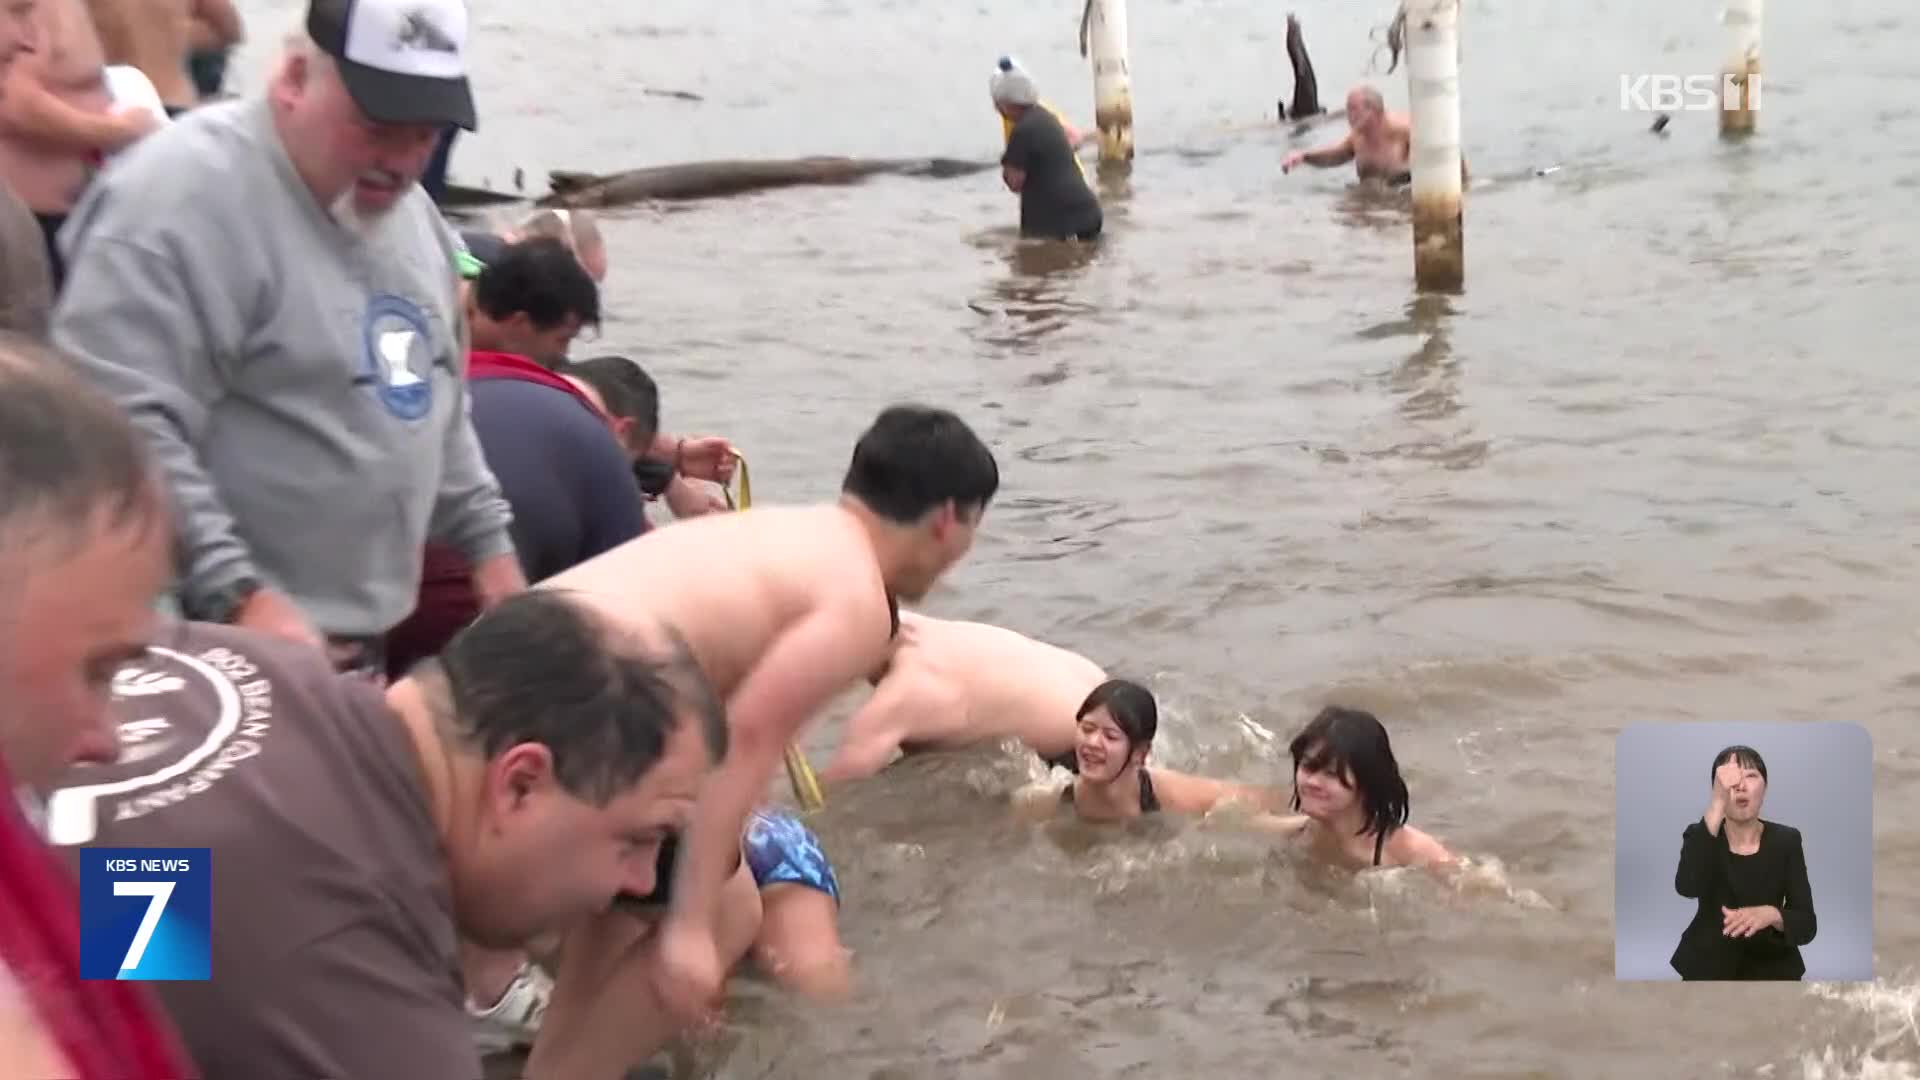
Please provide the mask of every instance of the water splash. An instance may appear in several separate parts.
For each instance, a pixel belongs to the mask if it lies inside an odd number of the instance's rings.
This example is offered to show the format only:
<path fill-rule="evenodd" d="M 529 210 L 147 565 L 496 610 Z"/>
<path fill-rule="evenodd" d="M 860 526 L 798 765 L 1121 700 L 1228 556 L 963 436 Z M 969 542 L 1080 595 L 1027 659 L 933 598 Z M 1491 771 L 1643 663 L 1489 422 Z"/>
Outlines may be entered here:
<path fill-rule="evenodd" d="M 1838 1051 L 1829 1044 L 1816 1053 L 1802 1053 L 1800 1061 L 1803 1080 L 1920 1080 L 1920 981 L 1908 976 L 1907 982 L 1884 978 L 1867 984 L 1823 983 L 1808 986 L 1809 995 L 1832 1001 L 1866 1014 L 1873 1024 L 1874 1036 L 1866 1047 Z"/>

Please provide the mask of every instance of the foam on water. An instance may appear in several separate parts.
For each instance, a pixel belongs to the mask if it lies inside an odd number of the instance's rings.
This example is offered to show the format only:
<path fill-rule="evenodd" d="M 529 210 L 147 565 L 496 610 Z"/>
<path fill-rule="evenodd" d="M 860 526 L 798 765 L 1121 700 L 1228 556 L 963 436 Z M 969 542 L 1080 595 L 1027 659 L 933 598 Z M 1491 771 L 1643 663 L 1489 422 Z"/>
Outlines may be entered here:
<path fill-rule="evenodd" d="M 1882 979 L 1866 984 L 1819 983 L 1807 988 L 1812 997 L 1837 1003 L 1864 1014 L 1872 1023 L 1874 1035 L 1867 1046 L 1839 1049 L 1829 1045 L 1801 1054 L 1801 1080 L 1920 1080 L 1920 980 L 1909 974 L 1904 980 Z"/>

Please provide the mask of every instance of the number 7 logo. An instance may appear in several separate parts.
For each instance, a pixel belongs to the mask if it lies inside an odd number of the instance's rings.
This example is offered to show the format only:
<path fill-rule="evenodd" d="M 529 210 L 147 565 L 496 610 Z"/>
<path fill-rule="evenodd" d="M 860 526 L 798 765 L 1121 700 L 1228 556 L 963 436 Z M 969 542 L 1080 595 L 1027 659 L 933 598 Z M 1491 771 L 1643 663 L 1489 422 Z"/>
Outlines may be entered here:
<path fill-rule="evenodd" d="M 120 970 L 124 972 L 137 969 L 175 887 L 174 881 L 143 882 L 114 881 L 113 890 L 115 896 L 144 896 L 149 898 L 149 903 L 136 932 L 120 965 Z"/>

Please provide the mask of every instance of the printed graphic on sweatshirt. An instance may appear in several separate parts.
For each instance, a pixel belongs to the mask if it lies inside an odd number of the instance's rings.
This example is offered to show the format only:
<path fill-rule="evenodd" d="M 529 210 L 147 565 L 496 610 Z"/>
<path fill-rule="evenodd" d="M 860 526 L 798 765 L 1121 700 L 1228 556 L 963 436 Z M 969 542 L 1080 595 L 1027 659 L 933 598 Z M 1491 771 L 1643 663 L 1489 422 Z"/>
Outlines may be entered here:
<path fill-rule="evenodd" d="M 54 792 L 46 805 L 46 834 L 51 843 L 65 847 L 95 840 L 102 820 L 127 821 L 206 792 L 242 763 L 259 754 L 273 727 L 273 685 L 247 656 L 226 647 L 211 648 L 195 656 L 155 646 L 146 658 L 124 670 L 115 680 L 113 706 L 123 753 L 112 765 L 88 766 L 74 771 L 78 783 Z"/>
<path fill-rule="evenodd" d="M 363 317 L 362 332 L 364 371 L 355 381 L 357 385 L 371 385 L 385 407 L 396 418 L 414 422 L 428 416 L 432 407 L 432 373 L 438 351 L 427 314 L 410 300 L 387 292 L 374 295 Z"/>

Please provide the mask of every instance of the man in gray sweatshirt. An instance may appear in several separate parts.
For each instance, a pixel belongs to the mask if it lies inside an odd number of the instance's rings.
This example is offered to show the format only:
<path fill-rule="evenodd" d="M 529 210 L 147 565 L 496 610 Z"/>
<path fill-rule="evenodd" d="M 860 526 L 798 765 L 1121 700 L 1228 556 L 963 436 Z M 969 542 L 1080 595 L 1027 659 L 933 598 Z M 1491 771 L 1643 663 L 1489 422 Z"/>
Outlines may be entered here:
<path fill-rule="evenodd" d="M 133 416 L 162 465 L 176 511 L 178 598 L 191 619 L 233 623 L 329 647 L 342 668 L 379 671 L 382 636 L 410 613 L 418 591 L 421 547 L 431 537 L 461 550 L 473 565 L 476 590 L 486 606 L 526 587 L 508 533 L 510 513 L 470 426 L 464 374 L 467 346 L 454 266 L 455 238 L 417 182 L 443 125 L 476 123 L 465 71 L 468 14 L 463 0 L 312 0 L 303 37 L 292 40 L 262 97 L 197 109 L 137 146 L 90 188 L 62 237 L 72 281 L 54 315 L 53 337 Z"/>

